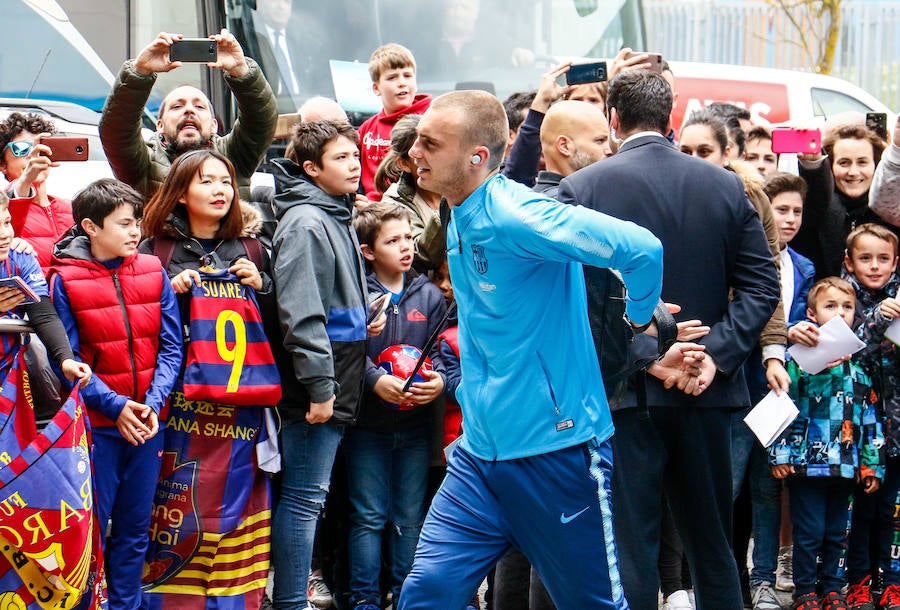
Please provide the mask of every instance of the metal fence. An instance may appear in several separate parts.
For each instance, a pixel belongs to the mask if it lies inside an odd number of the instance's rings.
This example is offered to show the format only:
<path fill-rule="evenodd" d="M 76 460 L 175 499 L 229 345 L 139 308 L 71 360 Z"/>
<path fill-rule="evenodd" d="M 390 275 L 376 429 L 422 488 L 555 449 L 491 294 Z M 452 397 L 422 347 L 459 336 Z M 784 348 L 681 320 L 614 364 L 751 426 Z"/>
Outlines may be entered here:
<path fill-rule="evenodd" d="M 811 70 L 816 60 L 800 45 L 800 38 L 787 13 L 761 1 L 717 0 L 695 1 L 643 0 L 649 51 L 662 52 L 667 59 L 685 61 L 707 62 Z M 854 83 L 868 91 L 894 110 L 900 110 L 900 2 L 856 2 L 845 0 L 842 8 L 841 31 L 832 74 Z M 813 37 L 824 28 L 804 11 L 794 10 L 790 16 L 802 25 L 807 36 Z"/>

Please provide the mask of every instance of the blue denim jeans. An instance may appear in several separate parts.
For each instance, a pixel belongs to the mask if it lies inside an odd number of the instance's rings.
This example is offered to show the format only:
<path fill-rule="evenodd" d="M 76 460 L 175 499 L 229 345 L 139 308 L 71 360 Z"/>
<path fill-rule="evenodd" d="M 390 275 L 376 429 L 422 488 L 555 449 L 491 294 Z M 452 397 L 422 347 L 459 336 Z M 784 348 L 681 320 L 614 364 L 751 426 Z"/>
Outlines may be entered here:
<path fill-rule="evenodd" d="M 344 426 L 327 424 L 309 424 L 304 420 L 285 420 L 280 435 L 283 468 L 280 497 L 275 508 L 272 531 L 272 562 L 275 573 L 273 603 L 278 610 L 297 610 L 307 608 L 307 585 L 317 521 L 324 507 L 335 455 L 344 433 Z"/>
<path fill-rule="evenodd" d="M 392 432 L 361 428 L 353 428 L 348 431 L 344 443 L 344 453 L 347 465 L 349 498 L 351 504 L 349 542 L 351 605 L 363 601 L 380 604 L 379 578 L 381 565 L 382 538 L 386 528 L 390 528 L 389 561 L 391 587 L 395 600 L 399 600 L 401 587 L 411 567 L 424 516 L 424 505 L 428 478 L 429 458 L 429 430 L 425 425 Z"/>
<path fill-rule="evenodd" d="M 781 522 L 781 482 L 772 476 L 766 452 L 743 420 L 749 409 L 743 409 L 732 413 L 732 446 L 733 498 L 737 499 L 745 473 L 749 480 L 752 511 L 752 533 L 754 544 L 752 555 L 753 568 L 750 573 L 750 585 L 755 588 L 765 581 L 774 585 L 779 545 L 779 534 Z"/>

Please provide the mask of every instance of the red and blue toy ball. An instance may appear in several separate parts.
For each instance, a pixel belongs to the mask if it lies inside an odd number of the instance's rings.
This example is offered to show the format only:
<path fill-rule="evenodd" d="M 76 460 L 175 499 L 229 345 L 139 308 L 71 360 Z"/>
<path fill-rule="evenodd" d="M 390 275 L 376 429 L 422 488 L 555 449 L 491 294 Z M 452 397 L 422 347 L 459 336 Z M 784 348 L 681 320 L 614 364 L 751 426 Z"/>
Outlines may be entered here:
<path fill-rule="evenodd" d="M 388 373 L 405 381 L 414 373 L 413 383 L 427 381 L 420 372 L 433 370 L 431 359 L 426 357 L 422 365 L 418 371 L 414 371 L 416 364 L 422 353 L 420 349 L 411 345 L 402 344 L 391 346 L 382 351 L 373 363 Z M 400 404 L 381 401 L 390 408 L 401 410 L 411 410 L 419 406 L 411 401 L 406 401 Z"/>

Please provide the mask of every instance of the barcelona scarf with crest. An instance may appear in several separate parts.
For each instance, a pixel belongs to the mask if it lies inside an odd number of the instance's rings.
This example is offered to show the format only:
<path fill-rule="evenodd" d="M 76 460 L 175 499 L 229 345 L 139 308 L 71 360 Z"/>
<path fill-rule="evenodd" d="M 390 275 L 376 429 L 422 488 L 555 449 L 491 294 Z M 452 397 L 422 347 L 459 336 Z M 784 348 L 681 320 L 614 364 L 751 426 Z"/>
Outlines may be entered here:
<path fill-rule="evenodd" d="M 102 598 L 102 555 L 99 542 L 100 530 L 93 514 L 93 493 L 87 424 L 83 406 L 76 386 L 52 420 L 39 433 L 36 428 L 28 376 L 24 361 L 24 347 L 9 353 L 13 363 L 0 388 L 0 607 L 21 610 L 69 610 L 73 608 L 99 608 Z"/>

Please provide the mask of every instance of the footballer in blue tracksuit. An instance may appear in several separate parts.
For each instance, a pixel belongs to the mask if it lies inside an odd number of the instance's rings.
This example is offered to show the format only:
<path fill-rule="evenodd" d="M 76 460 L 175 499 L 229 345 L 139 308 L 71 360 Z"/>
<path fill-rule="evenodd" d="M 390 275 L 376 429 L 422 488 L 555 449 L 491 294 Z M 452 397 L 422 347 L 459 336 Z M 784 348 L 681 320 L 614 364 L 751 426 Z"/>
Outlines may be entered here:
<path fill-rule="evenodd" d="M 419 187 L 442 194 L 453 209 L 447 235 L 448 261 L 459 312 L 459 340 L 462 381 L 457 393 L 463 414 L 463 436 L 448 462 L 448 474 L 427 515 L 411 570 L 400 596 L 399 609 L 462 610 L 486 573 L 511 545 L 521 550 L 538 571 L 558 609 L 628 608 L 619 579 L 609 496 L 612 454 L 609 441 L 613 428 L 589 327 L 582 264 L 618 269 L 628 290 L 627 316 L 637 327 L 650 321 L 661 290 L 662 246 L 648 230 L 584 208 L 562 204 L 496 174 L 508 134 L 504 110 L 495 97 L 480 91 L 456 91 L 437 98 L 418 124 L 418 137 L 410 153 L 416 164 Z"/>

